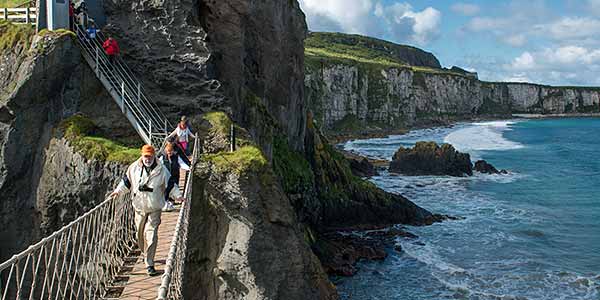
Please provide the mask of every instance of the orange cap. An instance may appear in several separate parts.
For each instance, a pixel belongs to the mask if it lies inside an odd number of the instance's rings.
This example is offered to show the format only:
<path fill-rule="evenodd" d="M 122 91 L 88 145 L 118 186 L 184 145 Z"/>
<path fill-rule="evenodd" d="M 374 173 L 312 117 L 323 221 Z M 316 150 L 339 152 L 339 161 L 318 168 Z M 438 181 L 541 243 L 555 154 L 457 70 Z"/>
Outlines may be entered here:
<path fill-rule="evenodd" d="M 155 150 L 153 146 L 146 144 L 141 149 L 141 155 L 144 156 L 149 155 L 153 155 L 155 154 Z"/>

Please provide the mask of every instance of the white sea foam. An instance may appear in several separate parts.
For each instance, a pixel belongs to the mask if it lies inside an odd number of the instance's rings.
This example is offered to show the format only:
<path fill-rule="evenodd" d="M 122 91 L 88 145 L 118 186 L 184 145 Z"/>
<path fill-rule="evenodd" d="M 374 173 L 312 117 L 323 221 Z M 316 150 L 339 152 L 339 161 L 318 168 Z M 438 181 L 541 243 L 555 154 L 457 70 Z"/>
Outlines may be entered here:
<path fill-rule="evenodd" d="M 479 158 L 479 154 L 478 151 L 493 150 L 508 150 L 519 149 L 525 147 L 521 144 L 507 139 L 503 136 L 503 131 L 511 130 L 510 125 L 517 123 L 514 121 L 492 121 L 494 122 L 473 123 L 471 126 L 454 131 L 449 134 L 444 138 L 444 142 L 451 144 L 459 151 L 471 153 L 474 158 Z"/>

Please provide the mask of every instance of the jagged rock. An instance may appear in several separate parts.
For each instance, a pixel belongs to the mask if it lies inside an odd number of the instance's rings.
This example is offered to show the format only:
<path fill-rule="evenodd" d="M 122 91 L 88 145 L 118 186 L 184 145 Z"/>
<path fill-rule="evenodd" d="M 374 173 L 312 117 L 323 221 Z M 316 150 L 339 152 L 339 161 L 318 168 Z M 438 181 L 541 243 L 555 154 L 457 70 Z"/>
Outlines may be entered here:
<path fill-rule="evenodd" d="M 499 171 L 492 165 L 491 164 L 484 160 L 479 160 L 475 162 L 474 166 L 474 170 L 481 173 L 490 174 L 505 174 L 509 173 L 507 171 L 503 169 Z"/>
<path fill-rule="evenodd" d="M 106 30 L 114 34 L 121 43 L 124 56 L 165 111 L 173 118 L 178 114 L 196 115 L 218 109 L 232 112 L 234 120 L 249 131 L 268 157 L 272 157 L 270 147 L 273 134 L 269 113 L 273 117 L 288 138 L 293 149 L 302 150 L 307 108 L 303 93 L 304 69 L 303 41 L 307 30 L 304 16 L 296 0 L 288 1 L 215 0 L 199 1 L 177 0 L 164 1 L 129 0 L 105 1 L 108 24 Z"/>
<path fill-rule="evenodd" d="M 257 147 L 250 143 L 243 146 L 233 153 L 222 151 L 207 154 L 194 173 L 187 260 L 184 287 L 184 295 L 189 299 L 338 299 L 335 288 L 328 279 L 315 255 L 311 251 L 302 227 L 298 222 L 293 208 L 266 159 Z M 212 139 L 221 140 L 218 136 L 226 133 L 214 128 L 204 137 L 206 144 L 212 144 Z"/>
<path fill-rule="evenodd" d="M 459 176 L 472 175 L 472 165 L 469 154 L 458 152 L 451 144 L 443 144 L 439 146 L 434 142 L 417 142 L 413 148 L 408 148 L 400 147 L 394 155 L 388 171 L 408 175 L 442 175 Z"/>
<path fill-rule="evenodd" d="M 367 228 L 359 226 L 360 227 L 349 228 L 333 229 L 320 235 L 317 243 L 312 246 L 314 250 L 321 260 L 326 271 L 329 275 L 352 276 L 357 272 L 356 262 L 362 259 L 369 260 L 384 260 L 387 256 L 386 248 L 393 248 L 399 252 L 402 250 L 400 246 L 395 244 L 396 238 L 401 237 L 409 239 L 417 238 L 417 236 L 409 232 L 396 228 L 387 228 L 379 226 L 371 226 L 370 232 L 361 232 Z"/>
<path fill-rule="evenodd" d="M 124 137 L 133 131 L 112 100 L 86 65 L 82 64 L 81 56 L 70 34 L 58 32 L 48 32 L 32 37 L 33 42 L 18 41 L 15 45 L 1 52 L 0 67 L 5 71 L 0 76 L 0 109 L 3 113 L 0 122 L 0 199 L 0 238 L 0 260 L 4 260 L 40 239 L 41 235 L 58 228 L 71 220 L 78 214 L 103 199 L 105 190 L 114 176 L 120 176 L 118 168 L 84 160 L 54 134 L 56 125 L 63 119 L 79 111 L 90 111 L 102 124 L 110 124 L 112 131 Z"/>
<path fill-rule="evenodd" d="M 360 177 L 370 177 L 379 175 L 372 163 L 366 158 L 363 157 L 363 158 L 359 160 L 357 159 L 352 158 L 348 158 L 350 165 L 351 170 L 354 175 Z"/>

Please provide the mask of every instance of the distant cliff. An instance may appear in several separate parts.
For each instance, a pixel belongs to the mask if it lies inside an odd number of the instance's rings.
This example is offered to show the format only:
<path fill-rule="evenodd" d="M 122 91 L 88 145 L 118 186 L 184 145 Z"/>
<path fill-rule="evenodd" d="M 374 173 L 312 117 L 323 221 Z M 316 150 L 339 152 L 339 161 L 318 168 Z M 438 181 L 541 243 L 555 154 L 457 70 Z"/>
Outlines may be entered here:
<path fill-rule="evenodd" d="M 524 83 L 512 83 L 486 82 L 478 80 L 475 73 L 470 73 L 458 68 L 446 69 L 404 65 L 402 60 L 369 60 L 349 54 L 345 55 L 320 52 L 307 44 L 305 55 L 305 94 L 316 119 L 326 131 L 339 133 L 343 132 L 351 134 L 400 130 L 418 126 L 442 124 L 457 120 L 465 120 L 482 117 L 506 117 L 513 113 L 533 113 L 550 114 L 599 112 L 600 88 L 568 87 L 556 87 Z"/>

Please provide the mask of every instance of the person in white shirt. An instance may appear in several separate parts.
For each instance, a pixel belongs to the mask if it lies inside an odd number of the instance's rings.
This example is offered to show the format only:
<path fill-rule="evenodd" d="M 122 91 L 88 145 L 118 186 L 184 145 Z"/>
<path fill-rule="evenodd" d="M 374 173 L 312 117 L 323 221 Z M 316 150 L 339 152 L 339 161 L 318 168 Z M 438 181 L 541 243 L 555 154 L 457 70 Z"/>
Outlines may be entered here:
<path fill-rule="evenodd" d="M 191 137 L 195 139 L 196 137 L 190 130 L 187 124 L 187 121 L 183 120 L 178 123 L 178 125 L 176 128 L 167 138 L 176 137 L 176 142 L 180 144 L 184 150 L 187 156 L 188 154 L 189 156 L 189 151 L 188 147 L 189 143 L 189 137 Z"/>
<path fill-rule="evenodd" d="M 126 192 L 130 192 L 133 207 L 135 212 L 135 222 L 138 245 L 144 255 L 144 259 L 147 269 L 148 275 L 153 276 L 158 274 L 154 266 L 154 258 L 157 246 L 158 232 L 158 228 L 161 222 L 161 211 L 165 203 L 165 193 L 170 174 L 167 168 L 156 160 L 155 149 L 150 145 L 143 145 L 141 152 L 141 157 L 129 166 L 125 175 L 117 187 L 109 196 L 113 198 Z M 171 197 L 180 201 L 184 200 L 178 187 L 174 186 L 169 193 Z"/>

